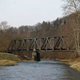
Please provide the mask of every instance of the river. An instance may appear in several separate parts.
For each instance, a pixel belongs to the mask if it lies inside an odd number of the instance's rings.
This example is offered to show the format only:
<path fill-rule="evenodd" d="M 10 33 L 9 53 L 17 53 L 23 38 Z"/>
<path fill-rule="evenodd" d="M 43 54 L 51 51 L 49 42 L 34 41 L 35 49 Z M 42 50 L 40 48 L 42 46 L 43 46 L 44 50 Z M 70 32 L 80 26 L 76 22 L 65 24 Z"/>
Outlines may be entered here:
<path fill-rule="evenodd" d="M 23 63 L 19 63 L 15 66 L 12 66 L 0 67 L 0 80 L 80 80 L 80 73 L 70 68 L 66 65 L 65 65 L 58 61 L 43 61 L 39 62 L 35 62 L 31 63 L 33 62 Z"/>

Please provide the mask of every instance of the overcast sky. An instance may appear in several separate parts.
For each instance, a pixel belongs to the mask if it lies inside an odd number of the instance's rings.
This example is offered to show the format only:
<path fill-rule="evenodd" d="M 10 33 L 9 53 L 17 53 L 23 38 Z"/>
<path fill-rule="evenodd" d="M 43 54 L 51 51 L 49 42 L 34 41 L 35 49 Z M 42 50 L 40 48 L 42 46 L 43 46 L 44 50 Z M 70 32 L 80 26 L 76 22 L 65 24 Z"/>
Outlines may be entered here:
<path fill-rule="evenodd" d="M 57 17 L 61 17 L 63 13 L 61 6 L 62 8 L 62 0 L 0 0 L 0 22 L 3 21 L 7 21 L 8 23 L 9 24 L 13 26 L 28 25 L 33 25 L 39 22 L 46 21 L 52 21 L 56 19 Z"/>

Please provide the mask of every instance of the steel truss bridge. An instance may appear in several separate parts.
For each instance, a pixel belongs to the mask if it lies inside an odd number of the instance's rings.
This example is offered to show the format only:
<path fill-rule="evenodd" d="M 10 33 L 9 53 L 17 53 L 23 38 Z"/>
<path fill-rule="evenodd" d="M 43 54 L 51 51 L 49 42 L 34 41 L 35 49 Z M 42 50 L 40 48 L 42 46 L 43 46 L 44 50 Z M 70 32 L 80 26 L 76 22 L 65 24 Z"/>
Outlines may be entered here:
<path fill-rule="evenodd" d="M 19 39 L 21 40 L 18 39 L 12 40 L 9 45 L 8 50 L 8 52 L 13 52 L 18 51 L 16 52 L 21 51 L 28 51 L 32 50 L 32 52 L 35 48 L 37 50 L 41 50 L 50 51 L 48 50 L 54 51 L 58 51 L 56 50 L 61 51 L 69 51 L 74 50 L 76 49 L 72 49 L 70 48 L 73 43 L 71 43 L 69 47 L 67 44 L 67 41 L 65 37 L 63 36 L 57 36 L 55 37 L 51 37 L 39 38 L 25 39 Z"/>

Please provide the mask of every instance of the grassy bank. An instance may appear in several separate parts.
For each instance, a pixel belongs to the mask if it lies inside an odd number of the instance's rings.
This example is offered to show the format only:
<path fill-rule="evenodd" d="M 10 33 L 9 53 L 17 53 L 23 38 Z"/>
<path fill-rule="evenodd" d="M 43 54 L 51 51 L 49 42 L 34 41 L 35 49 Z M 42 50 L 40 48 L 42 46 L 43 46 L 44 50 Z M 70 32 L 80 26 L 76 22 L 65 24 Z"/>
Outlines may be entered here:
<path fill-rule="evenodd" d="M 72 68 L 77 70 L 80 71 L 80 56 L 79 58 L 71 59 L 61 60 L 62 62 L 68 65 Z"/>
<path fill-rule="evenodd" d="M 71 67 L 79 71 L 80 71 L 80 58 L 75 59 L 73 62 L 70 62 L 70 67 Z"/>
<path fill-rule="evenodd" d="M 0 51 L 0 66 L 7 66 L 16 65 L 18 61 L 19 62 L 20 61 L 18 57 L 12 54 L 6 53 L 1 53 Z"/>
<path fill-rule="evenodd" d="M 17 62 L 16 61 L 8 60 L 0 60 L 0 66 L 12 66 L 17 64 Z"/>

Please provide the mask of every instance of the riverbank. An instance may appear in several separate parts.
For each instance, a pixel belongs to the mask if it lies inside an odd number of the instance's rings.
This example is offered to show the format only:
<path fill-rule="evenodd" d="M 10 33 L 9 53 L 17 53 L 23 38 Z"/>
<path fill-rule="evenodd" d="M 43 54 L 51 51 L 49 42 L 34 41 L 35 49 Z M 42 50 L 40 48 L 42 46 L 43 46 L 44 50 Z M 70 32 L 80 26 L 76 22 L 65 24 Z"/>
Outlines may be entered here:
<path fill-rule="evenodd" d="M 12 54 L 6 53 L 1 53 L 0 51 L 0 66 L 12 66 L 18 64 L 16 63 L 20 61 L 20 59 L 18 57 Z"/>
<path fill-rule="evenodd" d="M 17 62 L 16 61 L 8 60 L 0 60 L 0 66 L 13 66 L 17 64 Z"/>
<path fill-rule="evenodd" d="M 62 61 L 62 62 L 68 65 L 72 68 L 77 70 L 80 71 L 80 56 L 79 58 L 71 59 L 60 60 Z"/>
<path fill-rule="evenodd" d="M 15 65 L 19 62 L 35 62 L 32 60 L 21 60 L 15 55 L 7 53 L 1 53 L 0 51 L 0 66 L 11 66 Z M 65 59 L 61 60 L 62 62 L 68 65 L 72 68 L 77 70 L 80 71 L 80 56 L 79 58 L 71 59 Z"/>

